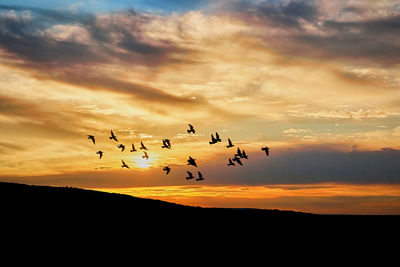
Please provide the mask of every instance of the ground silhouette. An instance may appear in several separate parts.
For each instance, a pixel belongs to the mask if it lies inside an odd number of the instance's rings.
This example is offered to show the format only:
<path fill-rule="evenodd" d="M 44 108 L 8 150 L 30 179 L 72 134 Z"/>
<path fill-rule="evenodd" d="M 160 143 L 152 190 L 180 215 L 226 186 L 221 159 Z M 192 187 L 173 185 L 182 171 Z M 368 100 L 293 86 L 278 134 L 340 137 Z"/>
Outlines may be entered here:
<path fill-rule="evenodd" d="M 0 182 L 0 198 L 2 205 L 1 214 L 2 222 L 6 222 L 10 225 L 21 224 L 25 226 L 35 224 L 43 228 L 43 225 L 54 227 L 68 227 L 105 228 L 144 229 L 163 229 L 168 231 L 177 228 L 192 232 L 207 229 L 215 230 L 240 229 L 261 229 L 271 234 L 281 233 L 276 230 L 298 232 L 315 229 L 323 226 L 326 230 L 344 226 L 356 229 L 361 225 L 365 224 L 366 218 L 372 218 L 374 223 L 378 220 L 382 222 L 382 218 L 390 218 L 391 223 L 399 220 L 399 216 L 348 216 L 320 215 L 300 212 L 276 210 L 256 209 L 207 208 L 188 206 L 157 200 L 142 198 L 121 194 L 67 187 L 36 186 L 23 184 Z"/>
<path fill-rule="evenodd" d="M 207 208 L 188 206 L 157 200 L 135 197 L 128 195 L 68 187 L 60 187 L 29 185 L 23 184 L 0 182 L 0 198 L 3 204 L 3 212 L 23 214 L 27 216 L 61 216 L 70 218 L 95 217 L 121 218 L 133 220 L 144 220 L 166 218 L 170 220 L 184 220 L 193 219 L 200 220 L 203 218 L 219 218 L 239 220 L 245 220 L 264 219 L 268 217 L 307 216 L 317 216 L 313 214 L 289 211 L 254 209 Z"/>

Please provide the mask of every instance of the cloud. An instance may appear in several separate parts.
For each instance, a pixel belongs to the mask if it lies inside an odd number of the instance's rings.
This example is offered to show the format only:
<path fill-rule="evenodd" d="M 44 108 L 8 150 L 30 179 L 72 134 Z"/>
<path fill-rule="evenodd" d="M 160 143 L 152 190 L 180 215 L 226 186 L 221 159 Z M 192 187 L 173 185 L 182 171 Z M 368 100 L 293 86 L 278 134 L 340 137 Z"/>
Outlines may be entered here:
<path fill-rule="evenodd" d="M 221 6 L 219 12 L 228 13 L 257 27 L 259 36 L 264 39 L 265 45 L 284 55 L 305 58 L 340 60 L 371 64 L 396 65 L 400 58 L 399 31 L 400 27 L 400 14 L 389 4 L 381 6 L 377 5 L 370 7 L 362 4 L 354 5 L 346 1 L 335 2 L 337 12 L 325 1 L 293 1 L 236 1 L 229 4 L 229 11 L 224 11 Z M 358 16 L 343 16 L 350 12 Z M 378 15 L 369 16 L 370 12 Z M 389 9 L 393 12 L 382 12 Z"/>
<path fill-rule="evenodd" d="M 400 150 L 392 149 L 384 149 L 372 151 L 353 151 L 349 152 L 345 151 L 332 149 L 332 146 L 305 146 L 293 149 L 276 151 L 274 154 L 271 150 L 271 156 L 267 158 L 260 152 L 255 151 L 248 152 L 249 160 L 244 162 L 244 166 L 232 168 L 227 170 L 217 166 L 225 162 L 223 161 L 209 167 L 208 174 L 216 184 L 247 184 L 251 185 L 272 184 L 303 184 L 324 183 L 328 182 L 339 183 L 371 184 L 400 183 Z"/>
<path fill-rule="evenodd" d="M 64 69 L 76 65 L 84 65 L 114 63 L 131 64 L 149 66 L 158 66 L 166 62 L 174 61 L 174 54 L 186 52 L 167 40 L 157 40 L 149 38 L 143 31 L 143 27 L 152 20 L 151 15 L 140 14 L 134 11 L 128 11 L 99 15 L 76 13 L 65 11 L 58 11 L 35 8 L 26 9 L 21 7 L 7 6 L 2 5 L 0 9 L 7 12 L 0 12 L 0 47 L 6 51 L 6 56 L 18 60 L 23 60 L 23 64 L 44 70 Z M 86 35 L 84 41 L 76 37 L 80 35 Z M 70 31 L 74 29 L 79 32 Z"/>

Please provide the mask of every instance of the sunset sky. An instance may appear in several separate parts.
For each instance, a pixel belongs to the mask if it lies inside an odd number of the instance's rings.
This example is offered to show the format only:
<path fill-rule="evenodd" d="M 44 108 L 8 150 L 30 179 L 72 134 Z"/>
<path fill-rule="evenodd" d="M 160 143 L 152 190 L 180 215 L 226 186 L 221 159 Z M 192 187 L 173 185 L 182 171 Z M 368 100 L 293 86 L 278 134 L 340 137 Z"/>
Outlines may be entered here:
<path fill-rule="evenodd" d="M 0 4 L 0 181 L 47 185 L 81 187 L 128 194 L 199 206 L 285 209 L 319 213 L 374 214 L 400 214 L 400 2 L 396 0 L 303 0 L 162 0 L 86 0 L 41 1 L 29 0 L 2 0 Z M 250 159 L 243 159 L 243 166 L 226 166 L 235 153 L 238 146 L 246 151 Z M 205 181 L 186 180 L 186 171 L 202 171 Z M 223 142 L 209 146 L 210 134 L 220 133 Z M 148 147 L 149 160 L 143 159 L 139 148 L 141 140 Z M 163 138 L 171 139 L 172 150 L 161 148 Z M 199 168 L 186 165 L 189 155 L 196 159 Z M 196 128 L 196 134 L 187 134 L 189 122 Z M 269 158 L 260 148 L 265 146 L 271 147 Z M 171 173 L 165 176 L 162 167 L 171 166 Z M 120 142 L 109 140 L 111 129 Z M 234 148 L 226 148 L 228 137 L 233 141 Z M 90 134 L 96 137 L 95 146 L 86 136 Z M 117 147 L 119 143 L 127 145 L 124 153 Z M 132 141 L 139 151 L 130 153 Z M 95 152 L 99 150 L 105 151 L 101 160 Z M 121 160 L 125 161 L 131 168 L 121 168 Z"/>

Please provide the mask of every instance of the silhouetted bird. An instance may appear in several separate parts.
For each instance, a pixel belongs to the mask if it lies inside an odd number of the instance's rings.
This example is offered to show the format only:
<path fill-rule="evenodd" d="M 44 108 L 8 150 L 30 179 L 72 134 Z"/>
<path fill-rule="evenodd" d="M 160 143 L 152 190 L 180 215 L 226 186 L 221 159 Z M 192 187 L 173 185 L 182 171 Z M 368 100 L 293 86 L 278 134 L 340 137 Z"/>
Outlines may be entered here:
<path fill-rule="evenodd" d="M 188 124 L 190 128 L 190 129 L 186 131 L 189 133 L 193 133 L 194 135 L 195 131 L 194 127 L 190 124 Z"/>
<path fill-rule="evenodd" d="M 90 139 L 91 139 L 94 145 L 95 143 L 95 136 L 91 135 L 87 135 L 89 140 Z"/>
<path fill-rule="evenodd" d="M 111 131 L 111 136 L 109 138 L 110 140 L 114 140 L 118 142 L 118 140 L 114 134 L 112 130 Z"/>
<path fill-rule="evenodd" d="M 238 163 L 238 164 L 242 166 L 243 165 L 240 159 L 240 158 L 235 155 L 235 156 L 232 160 Z"/>
<path fill-rule="evenodd" d="M 217 143 L 217 139 L 212 135 L 214 134 L 211 134 L 211 141 L 209 141 L 209 143 L 210 145 L 215 144 Z"/>
<path fill-rule="evenodd" d="M 171 168 L 167 166 L 163 168 L 163 171 L 166 171 L 166 175 L 168 175 L 170 172 Z"/>
<path fill-rule="evenodd" d="M 196 178 L 196 181 L 199 181 L 204 180 L 203 175 L 202 176 L 201 172 L 198 172 L 199 178 Z"/>
<path fill-rule="evenodd" d="M 230 159 L 229 160 L 229 164 L 228 162 L 227 166 L 235 166 L 234 162 Z"/>
<path fill-rule="evenodd" d="M 262 149 L 260 150 L 265 151 L 267 157 L 268 155 L 269 157 L 269 149 L 271 148 L 267 147 L 260 148 Z"/>
<path fill-rule="evenodd" d="M 191 172 L 189 171 L 187 171 L 188 175 L 188 177 L 186 177 L 186 181 L 187 180 L 195 178 Z"/>
<path fill-rule="evenodd" d="M 125 145 L 121 144 L 120 145 L 119 143 L 118 148 L 121 148 L 121 152 L 123 152 L 125 149 Z"/>
<path fill-rule="evenodd" d="M 163 144 L 162 148 L 172 149 L 171 148 L 170 140 L 168 139 L 163 139 Z"/>
<path fill-rule="evenodd" d="M 103 151 L 97 151 L 96 154 L 99 154 L 99 158 L 101 159 L 103 155 Z"/>
<path fill-rule="evenodd" d="M 142 158 L 146 158 L 148 161 L 149 157 L 146 151 L 142 151 L 144 152 L 144 156 L 143 154 Z"/>
<path fill-rule="evenodd" d="M 240 149 L 241 148 L 237 148 L 237 154 L 236 152 L 235 157 L 238 157 L 243 158 L 243 155 Z"/>
<path fill-rule="evenodd" d="M 144 146 L 143 142 L 141 142 L 141 146 L 140 149 L 145 150 L 147 150 L 147 147 Z"/>
<path fill-rule="evenodd" d="M 187 159 L 188 163 L 187 165 L 192 165 L 196 167 L 197 167 L 197 165 L 195 161 L 195 159 L 193 159 L 193 158 L 189 156 L 189 157 L 188 161 Z"/>
<path fill-rule="evenodd" d="M 231 141 L 229 137 L 228 140 L 228 144 L 227 148 L 229 148 L 234 146 Z"/>
<path fill-rule="evenodd" d="M 248 159 L 248 156 L 244 150 L 242 152 L 242 158 Z"/>
<path fill-rule="evenodd" d="M 136 150 L 134 145 L 132 142 L 132 150 L 131 148 L 130 152 L 135 152 L 138 150 Z"/>
<path fill-rule="evenodd" d="M 124 167 L 129 169 L 129 167 L 122 159 L 122 163 L 121 167 L 124 168 Z"/>
<path fill-rule="evenodd" d="M 216 141 L 218 142 L 222 142 L 222 141 L 219 136 L 218 132 L 216 132 Z"/>

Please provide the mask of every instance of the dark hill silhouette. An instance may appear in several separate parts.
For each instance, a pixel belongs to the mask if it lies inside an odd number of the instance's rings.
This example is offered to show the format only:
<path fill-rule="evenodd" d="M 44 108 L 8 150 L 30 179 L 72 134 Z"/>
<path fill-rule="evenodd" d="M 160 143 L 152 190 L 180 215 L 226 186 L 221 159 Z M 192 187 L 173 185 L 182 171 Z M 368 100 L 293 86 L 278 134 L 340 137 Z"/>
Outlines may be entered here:
<path fill-rule="evenodd" d="M 209 218 L 209 217 L 239 220 L 271 217 L 304 216 L 316 216 L 311 214 L 291 211 L 252 209 L 207 208 L 188 206 L 157 200 L 135 197 L 128 195 L 67 187 L 61 187 L 41 186 L 0 182 L 0 199 L 8 212 L 13 212 L 24 213 L 32 215 L 59 216 L 63 216 L 71 218 L 77 216 L 93 216 L 108 217 L 143 220 L 154 219 L 160 218 L 166 216 L 171 220 Z"/>
<path fill-rule="evenodd" d="M 366 218 L 373 218 L 372 223 L 381 222 L 383 217 L 390 218 L 390 221 L 384 220 L 386 229 L 394 223 L 399 221 L 400 216 L 350 216 L 321 215 L 290 211 L 255 209 L 207 208 L 188 206 L 157 200 L 134 197 L 128 195 L 67 187 L 36 186 L 21 184 L 0 182 L 0 198 L 2 205 L 0 212 L 2 222 L 13 228 L 18 227 L 34 226 L 45 231 L 49 228 L 62 229 L 101 229 L 137 232 L 141 232 L 145 229 L 149 231 L 169 232 L 173 229 L 183 232 L 197 233 L 208 231 L 218 232 L 223 231 L 228 234 L 240 230 L 253 231 L 257 229 L 270 235 L 279 235 L 283 233 L 307 233 L 321 227 L 332 230 L 344 227 L 348 229 L 358 229 L 360 225 L 365 225 Z M 395 217 L 398 220 L 391 220 Z M 372 226 L 371 220 L 368 220 Z"/>

